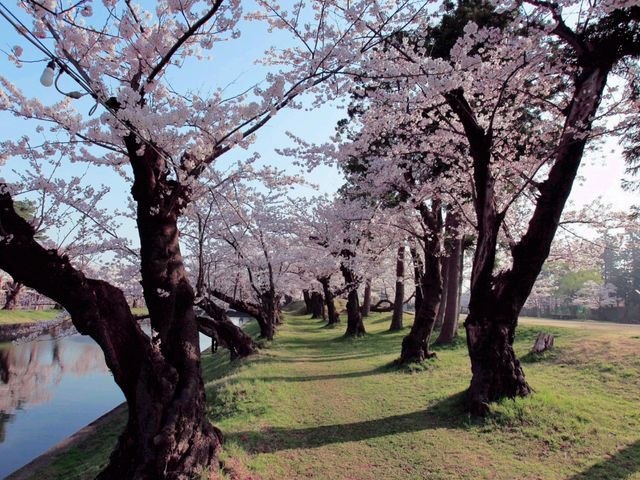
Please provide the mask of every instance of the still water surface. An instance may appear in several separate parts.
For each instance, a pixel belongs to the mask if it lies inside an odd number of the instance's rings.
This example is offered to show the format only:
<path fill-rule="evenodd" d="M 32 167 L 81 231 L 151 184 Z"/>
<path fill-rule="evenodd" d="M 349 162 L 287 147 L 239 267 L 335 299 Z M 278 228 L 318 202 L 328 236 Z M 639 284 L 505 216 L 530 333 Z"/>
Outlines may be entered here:
<path fill-rule="evenodd" d="M 123 402 L 124 398 L 105 364 L 102 350 L 88 337 L 75 334 L 58 337 L 48 333 L 24 343 L 0 343 L 0 479 L 4 477 L 40 455 L 57 443 Z M 201 350 L 211 346 L 211 338 L 200 335 Z"/>

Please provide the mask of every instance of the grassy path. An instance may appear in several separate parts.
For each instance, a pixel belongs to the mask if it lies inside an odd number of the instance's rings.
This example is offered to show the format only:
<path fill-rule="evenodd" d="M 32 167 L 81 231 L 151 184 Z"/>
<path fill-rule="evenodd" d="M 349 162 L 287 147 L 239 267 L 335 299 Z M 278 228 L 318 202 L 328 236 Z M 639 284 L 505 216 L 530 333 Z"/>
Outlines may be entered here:
<path fill-rule="evenodd" d="M 526 355 L 540 327 L 521 327 L 516 349 L 523 358 L 528 379 L 537 392 L 532 398 L 498 404 L 489 420 L 471 420 L 462 410 L 462 394 L 469 381 L 470 372 L 464 342 L 438 350 L 439 360 L 410 371 L 398 370 L 389 364 L 398 356 L 402 333 L 388 334 L 389 315 L 376 315 L 367 321 L 368 337 L 355 341 L 342 339 L 342 328 L 333 331 L 306 317 L 290 316 L 272 348 L 229 376 L 208 384 L 219 393 L 211 413 L 228 436 L 225 460 L 231 477 L 275 479 L 296 478 L 340 479 L 493 478 L 562 479 L 640 478 L 640 361 L 637 354 L 640 338 L 617 331 L 611 335 L 598 331 L 577 331 L 544 326 L 557 335 L 556 352 L 539 358 Z"/>
<path fill-rule="evenodd" d="M 562 320 L 541 318 L 529 317 L 521 317 L 518 322 L 522 325 L 553 326 L 553 327 L 574 328 L 584 330 L 598 330 L 610 333 L 633 333 L 640 336 L 640 324 L 630 324 L 607 322 L 588 320 Z"/>
<path fill-rule="evenodd" d="M 204 356 L 204 367 L 211 419 L 225 432 L 224 477 L 231 479 L 352 479 L 496 479 L 639 480 L 640 472 L 640 331 L 610 331 L 523 325 L 519 330 L 516 348 L 523 361 L 528 380 L 537 393 L 529 398 L 496 404 L 487 420 L 469 419 L 462 407 L 463 393 L 471 376 L 463 338 L 451 347 L 437 349 L 439 359 L 419 367 L 398 370 L 390 364 L 397 357 L 403 332 L 388 334 L 389 314 L 376 314 L 366 320 L 368 336 L 355 341 L 342 338 L 343 328 L 327 329 L 315 320 L 289 313 L 273 344 L 253 359 L 229 367 L 225 353 Z M 95 467 L 106 458 L 112 438 L 104 438 L 100 452 L 73 451 L 76 460 L 57 459 L 57 470 L 42 471 L 37 478 L 80 478 L 77 457 Z M 556 347 L 552 353 L 534 357 L 527 353 L 540 329 L 556 334 Z"/>

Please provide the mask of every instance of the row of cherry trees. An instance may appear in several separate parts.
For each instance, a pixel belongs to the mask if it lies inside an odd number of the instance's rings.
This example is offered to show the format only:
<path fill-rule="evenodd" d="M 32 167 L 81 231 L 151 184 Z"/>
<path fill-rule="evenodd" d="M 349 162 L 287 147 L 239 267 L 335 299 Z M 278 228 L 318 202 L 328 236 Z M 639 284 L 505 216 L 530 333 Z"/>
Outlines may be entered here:
<path fill-rule="evenodd" d="M 315 163 L 328 156 L 345 166 L 354 185 L 351 195 L 364 195 L 417 212 L 424 225 L 422 298 L 411 333 L 404 339 L 402 358 L 425 358 L 443 290 L 441 256 L 444 234 L 443 213 L 457 226 L 464 217 L 476 238 L 471 276 L 469 313 L 465 325 L 473 375 L 469 391 L 469 407 L 473 413 L 485 413 L 491 400 L 526 395 L 531 391 L 512 348 L 518 316 L 547 257 L 586 148 L 612 132 L 627 129 L 638 120 L 637 94 L 639 42 L 637 24 L 640 7 L 628 3 L 599 4 L 588 9 L 579 2 L 556 3 L 532 1 L 524 11 L 519 3 L 495 6 L 478 2 L 462 2 L 445 13 L 439 25 L 430 24 L 390 37 L 381 48 L 372 53 L 358 78 L 350 123 L 342 134 L 342 143 L 309 148 L 302 141 L 297 152 Z M 501 242 L 510 248 L 500 263 L 498 255 Z"/>
<path fill-rule="evenodd" d="M 227 320 L 220 302 L 256 317 L 262 337 L 272 339 L 279 323 L 281 300 L 305 289 L 323 293 L 330 324 L 340 321 L 334 297 L 346 296 L 347 336 L 364 336 L 363 315 L 371 308 L 370 291 L 381 284 L 395 284 L 393 329 L 402 328 L 402 304 L 412 295 L 417 307 L 414 323 L 402 343 L 400 361 L 420 361 L 433 356 L 428 347 L 435 322 L 443 316 L 447 342 L 456 332 L 463 251 L 473 242 L 470 313 L 465 322 L 473 375 L 469 391 L 470 411 L 484 414 L 490 401 L 531 392 L 512 347 L 518 317 L 547 256 L 586 147 L 611 132 L 611 119 L 622 119 L 616 131 L 634 130 L 638 117 L 637 58 L 640 54 L 640 9 L 633 1 L 610 0 L 594 5 L 575 0 L 484 3 L 468 0 L 433 8 L 432 2 L 320 0 L 294 3 L 286 12 L 278 2 L 258 0 L 245 12 L 238 1 L 160 1 L 150 9 L 128 1 L 105 0 L 101 2 L 21 1 L 21 14 L 10 18 L 25 41 L 14 48 L 10 59 L 19 66 L 28 65 L 27 50 L 50 61 L 42 83 L 74 86 L 62 101 L 47 103 L 3 76 L 0 80 L 0 110 L 35 124 L 34 133 L 2 142 L 2 159 L 22 159 L 18 181 L 4 182 L 0 198 L 0 267 L 15 279 L 65 306 L 79 332 L 94 337 L 128 402 L 129 420 L 102 478 L 188 478 L 216 461 L 223 435 L 206 418 L 197 331 L 208 333 L 239 357 L 256 351 L 252 340 Z M 283 150 L 311 168 L 322 162 L 341 165 L 348 183 L 336 198 L 289 199 L 285 191 L 300 179 L 264 166 L 250 145 L 283 108 L 317 107 L 335 98 L 350 98 L 350 115 L 331 144 L 314 146 L 299 138 L 297 147 Z M 174 81 L 182 69 L 221 69 L 206 57 L 253 27 L 274 34 L 274 45 L 262 60 L 264 81 L 231 95 L 222 86 L 206 85 L 207 96 Z M 76 173 L 78 165 L 114 170 L 131 190 L 131 202 L 115 211 L 98 207 L 107 192 Z M 34 191 L 54 199 L 47 241 L 37 237 L 37 225 L 15 212 L 13 196 Z M 84 226 L 82 255 L 76 255 L 69 236 L 51 241 L 58 217 Z M 152 335 L 143 333 L 123 292 L 141 290 L 149 311 Z M 120 279 L 110 283 L 82 258 L 95 252 Z M 415 281 L 414 293 L 402 292 L 406 269 Z M 115 216 L 138 235 L 128 240 Z M 231 152 L 242 152 L 237 163 L 226 160 Z M 357 292 L 365 290 L 363 306 Z"/>

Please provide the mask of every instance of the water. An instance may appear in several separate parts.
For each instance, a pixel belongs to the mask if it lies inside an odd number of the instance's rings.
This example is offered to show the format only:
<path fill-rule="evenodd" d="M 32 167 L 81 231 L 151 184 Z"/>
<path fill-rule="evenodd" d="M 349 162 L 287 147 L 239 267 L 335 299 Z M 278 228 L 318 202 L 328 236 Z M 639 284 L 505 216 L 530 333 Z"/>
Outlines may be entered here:
<path fill-rule="evenodd" d="M 0 479 L 4 477 L 32 460 L 65 438 L 123 402 L 124 398 L 105 364 L 102 351 L 91 338 L 77 334 L 58 337 L 48 333 L 26 343 L 0 343 Z M 200 334 L 200 345 L 203 350 L 211 346 L 211 339 Z M 238 325 L 238 319 L 231 319 Z"/>

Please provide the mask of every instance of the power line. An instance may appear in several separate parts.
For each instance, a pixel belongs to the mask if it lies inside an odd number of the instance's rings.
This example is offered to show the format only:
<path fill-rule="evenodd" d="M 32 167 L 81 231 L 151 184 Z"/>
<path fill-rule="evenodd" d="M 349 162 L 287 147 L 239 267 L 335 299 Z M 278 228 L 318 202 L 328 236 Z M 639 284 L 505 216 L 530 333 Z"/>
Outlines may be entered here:
<path fill-rule="evenodd" d="M 167 161 L 172 161 L 171 157 L 163 152 L 139 132 L 137 128 L 125 121 L 119 118 L 115 110 L 110 107 L 105 100 L 101 99 L 97 92 L 95 92 L 82 76 L 73 70 L 64 60 L 57 56 L 46 47 L 35 34 L 28 29 L 26 25 L 0 1 L 0 15 L 23 37 L 49 58 L 60 70 L 68 75 L 86 91 L 97 103 L 101 105 L 122 125 L 133 133 L 144 143 L 154 150 L 159 156 Z M 95 107 L 89 112 L 93 113 Z"/>

